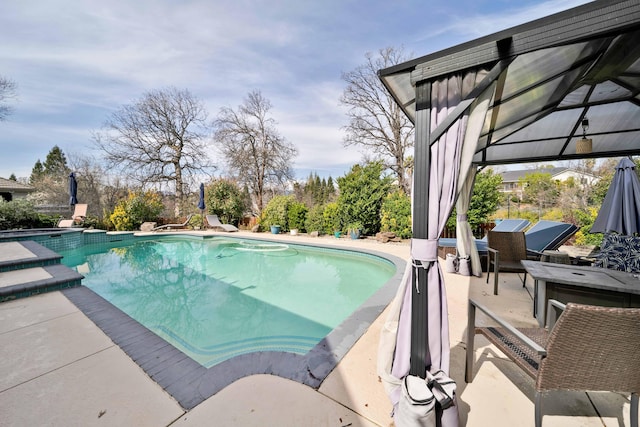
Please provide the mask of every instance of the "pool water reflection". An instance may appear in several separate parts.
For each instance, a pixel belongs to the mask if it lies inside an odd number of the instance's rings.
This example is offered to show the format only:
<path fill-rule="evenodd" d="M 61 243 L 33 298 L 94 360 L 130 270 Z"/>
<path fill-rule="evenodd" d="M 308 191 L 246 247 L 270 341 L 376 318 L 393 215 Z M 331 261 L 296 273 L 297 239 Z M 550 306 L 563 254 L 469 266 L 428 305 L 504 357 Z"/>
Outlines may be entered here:
<path fill-rule="evenodd" d="M 375 256 L 347 251 L 222 238 L 196 239 L 170 237 L 143 241 L 119 247 L 88 247 L 64 252 L 63 262 L 84 274 L 83 284 L 204 366 L 210 367 L 238 355 L 260 351 L 276 351 L 305 354 L 349 316 L 396 273 L 396 266 L 391 262 Z"/>

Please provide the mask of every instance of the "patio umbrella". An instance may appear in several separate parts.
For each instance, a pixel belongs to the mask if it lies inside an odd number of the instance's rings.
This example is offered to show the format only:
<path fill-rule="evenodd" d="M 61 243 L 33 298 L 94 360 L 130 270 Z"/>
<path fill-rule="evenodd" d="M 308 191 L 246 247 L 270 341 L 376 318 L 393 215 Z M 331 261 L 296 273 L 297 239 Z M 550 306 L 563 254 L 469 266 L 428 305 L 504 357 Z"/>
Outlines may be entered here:
<path fill-rule="evenodd" d="M 205 194 L 204 185 L 202 182 L 200 185 L 200 189 L 199 198 L 198 207 L 201 211 L 201 214 L 204 215 L 205 205 Z"/>
<path fill-rule="evenodd" d="M 615 232 L 622 235 L 632 235 L 640 233 L 640 181 L 636 173 L 634 162 L 627 158 L 623 158 L 618 164 L 611 184 L 604 199 L 598 215 L 590 231 L 592 233 L 600 233 Z"/>
<path fill-rule="evenodd" d="M 69 203 L 71 206 L 75 206 L 78 202 L 77 197 L 77 183 L 74 172 L 71 172 L 69 176 L 69 192 L 70 196 Z"/>

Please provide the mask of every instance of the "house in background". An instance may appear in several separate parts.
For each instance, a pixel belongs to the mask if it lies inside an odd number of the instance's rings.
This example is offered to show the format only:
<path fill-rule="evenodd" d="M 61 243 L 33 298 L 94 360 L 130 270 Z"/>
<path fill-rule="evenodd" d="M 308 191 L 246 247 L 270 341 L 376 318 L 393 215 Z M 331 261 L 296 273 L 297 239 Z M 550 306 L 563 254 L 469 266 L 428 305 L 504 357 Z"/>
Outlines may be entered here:
<path fill-rule="evenodd" d="M 521 200 L 523 199 L 524 188 L 521 181 L 527 174 L 536 173 L 547 173 L 551 175 L 552 179 L 559 182 L 563 182 L 571 178 L 583 186 L 595 184 L 600 179 L 596 176 L 588 173 L 584 173 L 568 167 L 555 167 L 551 168 L 514 170 L 500 173 L 502 179 L 502 183 L 498 190 L 504 193 L 509 193 L 515 195 Z"/>
<path fill-rule="evenodd" d="M 18 199 L 22 199 L 27 197 L 27 195 L 35 191 L 35 188 L 15 181 L 3 178 L 0 178 L 0 198 L 6 201 L 12 201 Z"/>

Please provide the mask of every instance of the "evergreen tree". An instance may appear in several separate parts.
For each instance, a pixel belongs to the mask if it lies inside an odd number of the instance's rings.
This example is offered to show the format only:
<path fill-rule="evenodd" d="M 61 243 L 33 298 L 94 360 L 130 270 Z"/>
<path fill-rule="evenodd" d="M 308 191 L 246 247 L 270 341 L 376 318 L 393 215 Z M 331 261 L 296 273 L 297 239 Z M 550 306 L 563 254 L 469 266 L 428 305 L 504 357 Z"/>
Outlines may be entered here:
<path fill-rule="evenodd" d="M 12 173 L 9 178 L 9 180 L 16 181 L 17 181 L 17 178 L 14 173 Z"/>
<path fill-rule="evenodd" d="M 332 199 L 335 195 L 335 187 L 331 176 L 329 176 L 327 180 L 327 193 L 328 199 Z"/>
<path fill-rule="evenodd" d="M 323 202 L 322 185 L 320 178 L 316 173 L 314 180 L 314 186 L 313 199 L 316 205 L 317 204 L 322 204 Z"/>
<path fill-rule="evenodd" d="M 383 175 L 384 166 L 380 161 L 361 165 L 354 165 L 348 174 L 337 179 L 340 192 L 337 202 L 338 206 L 338 215 L 344 226 L 348 227 L 352 224 L 358 223 L 367 234 L 375 234 L 380 230 L 381 222 L 381 210 L 382 204 L 391 186 L 391 178 Z"/>
<path fill-rule="evenodd" d="M 32 185 L 38 181 L 43 177 L 44 173 L 44 167 L 41 161 L 38 159 L 35 164 L 32 170 L 29 181 Z"/>
<path fill-rule="evenodd" d="M 48 154 L 43 165 L 45 174 L 53 178 L 62 178 L 66 179 L 70 171 L 67 165 L 67 161 L 66 157 L 60 148 L 57 145 L 52 148 Z"/>

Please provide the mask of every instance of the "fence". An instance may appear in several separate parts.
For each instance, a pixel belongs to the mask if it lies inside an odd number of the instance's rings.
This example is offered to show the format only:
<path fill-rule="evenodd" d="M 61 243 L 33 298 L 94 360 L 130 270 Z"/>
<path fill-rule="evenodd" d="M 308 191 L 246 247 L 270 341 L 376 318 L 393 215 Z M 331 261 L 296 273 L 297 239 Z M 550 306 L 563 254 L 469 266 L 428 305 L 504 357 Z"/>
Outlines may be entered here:
<path fill-rule="evenodd" d="M 34 207 L 37 212 L 39 213 L 53 215 L 59 214 L 63 215 L 73 213 L 73 208 L 69 205 L 39 205 Z"/>
<path fill-rule="evenodd" d="M 481 238 L 485 236 L 488 232 L 490 230 L 494 228 L 496 224 L 494 222 L 485 223 L 479 224 L 472 228 L 472 232 L 475 238 Z M 451 228 L 446 227 L 440 237 L 447 238 L 456 238 L 456 230 L 455 226 Z"/>

